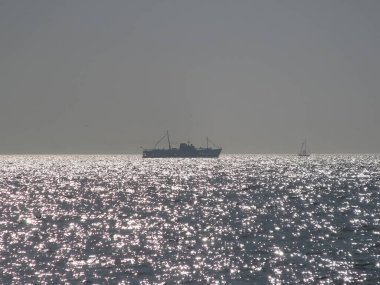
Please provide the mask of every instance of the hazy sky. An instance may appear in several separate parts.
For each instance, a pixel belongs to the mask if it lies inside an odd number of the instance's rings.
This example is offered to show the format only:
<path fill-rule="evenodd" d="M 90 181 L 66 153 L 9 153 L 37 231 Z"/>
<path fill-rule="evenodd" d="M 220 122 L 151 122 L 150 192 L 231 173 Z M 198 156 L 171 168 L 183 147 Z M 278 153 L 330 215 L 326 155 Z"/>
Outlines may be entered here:
<path fill-rule="evenodd" d="M 223 153 L 296 153 L 305 136 L 313 153 L 380 153 L 380 35 L 380 0 L 374 0 L 175 0 L 64 0 L 0 0 L 0 153 L 140 153 L 140 146 L 151 147 L 169 129 L 174 143 L 190 140 L 197 145 L 204 145 L 206 136 L 223 147 Z"/>

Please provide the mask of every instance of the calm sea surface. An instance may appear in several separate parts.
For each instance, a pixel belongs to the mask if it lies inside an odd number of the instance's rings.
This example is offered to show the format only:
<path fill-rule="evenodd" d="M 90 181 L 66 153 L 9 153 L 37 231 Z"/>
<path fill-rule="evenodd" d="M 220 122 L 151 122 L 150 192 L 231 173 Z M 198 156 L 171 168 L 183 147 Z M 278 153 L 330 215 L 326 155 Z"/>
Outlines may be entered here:
<path fill-rule="evenodd" d="M 255 155 L 225 155 L 218 159 L 143 159 L 138 156 L 0 156 L 0 284 L 58 284 L 62 283 L 113 284 L 379 284 L 380 277 L 380 155 L 324 155 L 301 158 L 295 156 Z"/>

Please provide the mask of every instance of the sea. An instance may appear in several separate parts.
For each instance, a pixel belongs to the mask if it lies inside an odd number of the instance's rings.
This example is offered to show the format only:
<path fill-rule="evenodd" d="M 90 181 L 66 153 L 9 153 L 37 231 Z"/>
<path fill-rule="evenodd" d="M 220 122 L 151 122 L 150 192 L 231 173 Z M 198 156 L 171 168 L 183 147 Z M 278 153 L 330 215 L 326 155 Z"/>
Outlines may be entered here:
<path fill-rule="evenodd" d="M 0 161 L 0 284 L 380 284 L 380 155 L 312 155 L 308 158 L 294 155 L 223 155 L 217 159 L 200 158 L 170 159 L 144 159 L 136 155 L 2 155 Z"/>

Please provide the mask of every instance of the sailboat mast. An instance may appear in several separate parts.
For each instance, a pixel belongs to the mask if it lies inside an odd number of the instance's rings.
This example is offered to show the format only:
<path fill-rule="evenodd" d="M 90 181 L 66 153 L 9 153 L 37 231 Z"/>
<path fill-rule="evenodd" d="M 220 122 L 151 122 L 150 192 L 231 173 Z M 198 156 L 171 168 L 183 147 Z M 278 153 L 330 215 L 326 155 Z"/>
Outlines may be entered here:
<path fill-rule="evenodd" d="M 167 129 L 167 137 L 168 141 L 169 149 L 171 149 L 170 138 L 169 137 L 169 133 Z"/>
<path fill-rule="evenodd" d="M 207 144 L 206 145 L 207 150 L 209 148 L 208 145 L 208 137 L 206 137 Z"/>
<path fill-rule="evenodd" d="M 304 150 L 305 155 L 307 152 L 307 141 L 305 137 Z"/>

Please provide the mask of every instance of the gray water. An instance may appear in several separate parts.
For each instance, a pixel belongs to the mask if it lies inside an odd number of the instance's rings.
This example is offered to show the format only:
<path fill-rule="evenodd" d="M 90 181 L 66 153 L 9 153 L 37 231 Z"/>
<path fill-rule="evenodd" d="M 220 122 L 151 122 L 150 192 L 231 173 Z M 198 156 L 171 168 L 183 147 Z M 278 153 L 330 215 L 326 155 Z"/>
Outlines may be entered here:
<path fill-rule="evenodd" d="M 218 159 L 142 159 L 138 156 L 0 156 L 0 284 L 58 284 L 62 283 L 113 284 L 377 284 L 380 279 L 380 155 L 325 155 L 302 158 L 296 156 L 254 155 L 225 155 Z"/>

